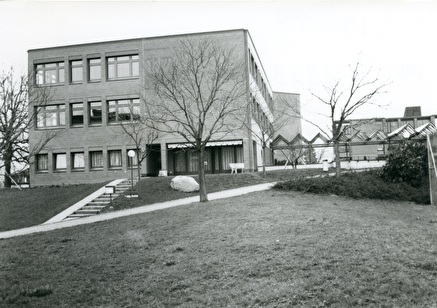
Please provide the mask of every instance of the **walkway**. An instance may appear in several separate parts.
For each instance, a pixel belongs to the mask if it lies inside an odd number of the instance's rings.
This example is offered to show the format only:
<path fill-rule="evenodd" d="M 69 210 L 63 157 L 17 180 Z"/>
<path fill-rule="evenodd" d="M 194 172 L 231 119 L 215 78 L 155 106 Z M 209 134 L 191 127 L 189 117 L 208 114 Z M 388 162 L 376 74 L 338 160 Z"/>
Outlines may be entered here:
<path fill-rule="evenodd" d="M 116 211 L 78 219 L 40 225 L 10 231 L 0 232 L 0 239 L 4 239 L 19 236 L 59 229 L 109 220 L 132 215 L 145 213 L 193 203 L 199 202 L 199 195 L 191 197 L 153 204 L 124 210 Z M 239 188 L 212 193 L 208 194 L 208 198 L 210 201 L 220 199 L 227 198 L 270 189 L 275 183 L 265 183 L 252 186 L 248 186 Z"/>

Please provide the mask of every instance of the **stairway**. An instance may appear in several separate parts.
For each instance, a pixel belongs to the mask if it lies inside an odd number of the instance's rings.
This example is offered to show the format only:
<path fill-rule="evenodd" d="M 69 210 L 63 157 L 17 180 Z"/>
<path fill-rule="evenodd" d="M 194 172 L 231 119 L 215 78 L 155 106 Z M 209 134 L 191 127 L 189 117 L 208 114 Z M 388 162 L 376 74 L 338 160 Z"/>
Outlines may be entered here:
<path fill-rule="evenodd" d="M 104 208 L 110 205 L 111 199 L 113 200 L 121 194 L 127 190 L 131 189 L 132 185 L 130 180 L 125 180 L 115 186 L 115 193 L 110 195 L 111 194 L 104 193 L 74 212 L 63 219 L 64 221 L 69 220 L 81 218 L 95 215 L 99 214 Z M 134 185 L 135 185 L 137 181 L 134 181 Z"/>

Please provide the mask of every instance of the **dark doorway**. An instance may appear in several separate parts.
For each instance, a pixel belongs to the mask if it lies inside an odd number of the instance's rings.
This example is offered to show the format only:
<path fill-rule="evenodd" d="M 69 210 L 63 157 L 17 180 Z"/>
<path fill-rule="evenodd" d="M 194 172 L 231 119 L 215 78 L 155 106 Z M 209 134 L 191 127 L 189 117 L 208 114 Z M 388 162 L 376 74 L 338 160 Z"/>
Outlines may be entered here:
<path fill-rule="evenodd" d="M 158 176 L 159 172 L 161 169 L 161 148 L 160 144 L 156 144 L 148 146 L 149 151 L 147 159 L 147 176 Z"/>

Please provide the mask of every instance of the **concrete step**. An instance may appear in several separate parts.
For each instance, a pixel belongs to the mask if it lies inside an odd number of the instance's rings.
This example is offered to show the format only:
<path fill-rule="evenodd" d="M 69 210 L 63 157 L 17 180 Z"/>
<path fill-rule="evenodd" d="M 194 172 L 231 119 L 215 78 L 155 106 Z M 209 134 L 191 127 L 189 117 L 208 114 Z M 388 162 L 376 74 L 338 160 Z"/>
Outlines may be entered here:
<path fill-rule="evenodd" d="M 92 214 L 72 214 L 67 217 L 68 218 L 81 218 L 85 217 L 92 216 Z"/>
<path fill-rule="evenodd" d="M 104 194 L 98 197 L 97 199 L 101 198 L 105 198 L 109 199 L 111 198 L 113 199 L 117 198 L 120 194 L 118 193 L 114 193 L 116 194 Z"/>
<path fill-rule="evenodd" d="M 103 196 L 99 197 L 93 200 L 94 201 L 102 201 L 100 202 L 108 201 L 108 203 L 111 199 L 113 200 L 116 198 L 105 197 L 101 197 Z"/>
<path fill-rule="evenodd" d="M 84 205 L 86 206 L 82 207 L 82 209 L 95 210 L 101 210 L 105 208 L 107 206 L 105 205 Z"/>
<path fill-rule="evenodd" d="M 79 214 L 88 214 L 90 215 L 97 214 L 101 211 L 99 210 L 91 210 L 85 209 L 81 209 L 72 214 L 74 215 Z"/>
<path fill-rule="evenodd" d="M 93 201 L 89 203 L 85 206 L 95 206 L 104 207 L 108 205 L 109 203 L 110 205 L 110 201 Z"/>
<path fill-rule="evenodd" d="M 124 192 L 131 189 L 132 185 L 129 180 L 123 182 L 119 184 L 115 187 L 115 194 L 108 194 L 104 193 L 81 208 L 75 212 L 64 219 L 65 220 L 69 220 L 87 217 L 99 214 L 101 211 L 111 203 L 111 200 L 113 200 L 120 196 Z M 134 185 L 136 185 L 137 181 L 134 181 Z"/>

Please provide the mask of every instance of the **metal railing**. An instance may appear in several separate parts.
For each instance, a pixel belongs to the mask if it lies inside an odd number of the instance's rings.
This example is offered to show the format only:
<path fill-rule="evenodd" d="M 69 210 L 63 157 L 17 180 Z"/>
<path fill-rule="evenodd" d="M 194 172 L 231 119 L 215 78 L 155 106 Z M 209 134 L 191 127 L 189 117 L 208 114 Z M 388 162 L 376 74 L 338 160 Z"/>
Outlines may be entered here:
<path fill-rule="evenodd" d="M 429 173 L 429 177 L 430 197 L 431 205 L 436 205 L 437 203 L 437 171 L 434 153 L 432 147 L 432 145 L 429 134 L 427 137 L 428 159 Z M 433 139 L 437 141 L 437 138 Z"/>

